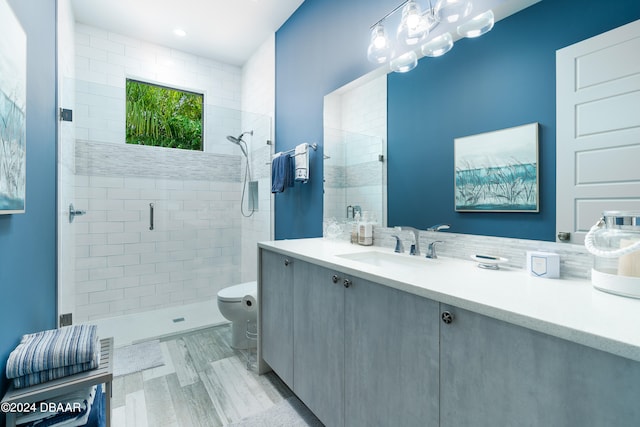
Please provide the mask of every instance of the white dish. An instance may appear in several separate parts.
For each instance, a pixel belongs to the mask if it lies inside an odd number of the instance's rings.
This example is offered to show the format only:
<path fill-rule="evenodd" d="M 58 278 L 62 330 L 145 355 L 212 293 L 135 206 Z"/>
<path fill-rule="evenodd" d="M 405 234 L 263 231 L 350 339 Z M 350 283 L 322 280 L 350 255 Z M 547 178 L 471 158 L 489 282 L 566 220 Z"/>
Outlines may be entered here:
<path fill-rule="evenodd" d="M 471 255 L 470 258 L 478 263 L 478 268 L 491 269 L 495 270 L 499 269 L 499 265 L 508 262 L 507 258 L 493 256 L 489 256 Z"/>

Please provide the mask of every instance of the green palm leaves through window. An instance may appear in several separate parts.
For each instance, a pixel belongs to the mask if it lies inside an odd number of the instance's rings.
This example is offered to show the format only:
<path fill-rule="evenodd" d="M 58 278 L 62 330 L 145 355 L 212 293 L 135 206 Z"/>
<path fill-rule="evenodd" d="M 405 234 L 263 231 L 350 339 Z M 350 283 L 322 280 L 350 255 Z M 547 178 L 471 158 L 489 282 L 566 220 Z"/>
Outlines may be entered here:
<path fill-rule="evenodd" d="M 133 144 L 195 150 L 202 150 L 203 110 L 204 96 L 200 94 L 127 79 L 126 84 L 126 143 Z"/>

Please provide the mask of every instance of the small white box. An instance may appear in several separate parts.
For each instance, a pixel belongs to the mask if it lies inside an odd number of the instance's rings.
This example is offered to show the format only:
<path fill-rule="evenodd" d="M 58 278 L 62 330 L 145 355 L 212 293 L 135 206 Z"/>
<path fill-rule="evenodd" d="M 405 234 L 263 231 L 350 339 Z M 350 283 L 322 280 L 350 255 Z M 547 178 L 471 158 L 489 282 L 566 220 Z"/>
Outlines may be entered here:
<path fill-rule="evenodd" d="M 559 278 L 560 274 L 560 259 L 559 255 L 555 253 L 531 251 L 527 251 L 527 271 L 533 276 L 547 278 Z"/>

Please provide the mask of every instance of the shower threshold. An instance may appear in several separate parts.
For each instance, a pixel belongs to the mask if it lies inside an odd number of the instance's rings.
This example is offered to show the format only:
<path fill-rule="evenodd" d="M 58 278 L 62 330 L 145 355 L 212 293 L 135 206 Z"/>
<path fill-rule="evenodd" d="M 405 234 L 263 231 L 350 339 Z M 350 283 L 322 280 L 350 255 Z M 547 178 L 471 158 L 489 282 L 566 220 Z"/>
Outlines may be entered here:
<path fill-rule="evenodd" d="M 209 300 L 191 304 L 132 314 L 92 320 L 85 322 L 98 325 L 98 334 L 101 338 L 113 336 L 114 340 L 114 347 L 120 347 L 166 336 L 221 324 L 229 322 L 219 313 L 216 300 Z"/>

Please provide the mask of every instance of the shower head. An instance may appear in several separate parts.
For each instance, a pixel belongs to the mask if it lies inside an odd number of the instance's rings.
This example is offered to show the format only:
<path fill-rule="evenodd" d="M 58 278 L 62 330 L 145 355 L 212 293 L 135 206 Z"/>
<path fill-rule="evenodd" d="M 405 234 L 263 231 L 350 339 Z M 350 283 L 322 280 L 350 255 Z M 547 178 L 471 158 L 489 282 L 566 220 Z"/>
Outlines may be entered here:
<path fill-rule="evenodd" d="M 253 135 L 253 130 L 241 133 L 238 137 L 236 137 L 229 135 L 227 136 L 227 140 L 239 146 L 244 156 L 248 158 L 248 156 L 246 146 L 246 142 L 242 139 L 244 135 L 249 134 L 249 135 Z M 245 146 L 242 145 L 241 142 L 245 144 Z"/>
<path fill-rule="evenodd" d="M 253 130 L 245 132 L 241 133 L 238 137 L 230 136 L 232 135 L 227 136 L 227 139 L 231 142 L 235 144 L 239 144 L 241 141 L 247 143 L 242 139 L 244 135 L 249 134 L 249 135 L 253 135 Z"/>
<path fill-rule="evenodd" d="M 236 137 L 229 135 L 227 136 L 227 140 L 235 144 L 240 145 L 241 137 Z"/>

